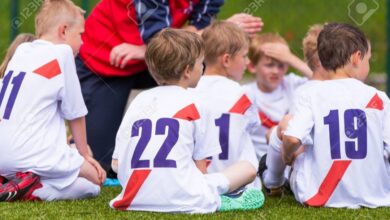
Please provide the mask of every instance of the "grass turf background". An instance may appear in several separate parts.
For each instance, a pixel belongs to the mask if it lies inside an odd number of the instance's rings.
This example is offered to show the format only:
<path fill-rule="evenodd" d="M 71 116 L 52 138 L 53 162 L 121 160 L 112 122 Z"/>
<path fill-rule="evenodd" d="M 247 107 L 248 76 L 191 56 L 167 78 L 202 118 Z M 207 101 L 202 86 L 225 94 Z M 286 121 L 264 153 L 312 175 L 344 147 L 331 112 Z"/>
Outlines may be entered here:
<path fill-rule="evenodd" d="M 124 211 L 119 211 L 113 210 L 108 206 L 108 202 L 120 192 L 120 187 L 103 187 L 102 194 L 98 197 L 93 199 L 70 201 L 48 202 L 26 202 L 0 203 L 0 219 L 138 219 L 142 220 L 151 219 L 175 219 L 180 220 L 184 219 L 188 220 L 197 219 L 216 219 L 220 220 L 227 219 L 240 219 L 244 220 L 255 219 L 259 220 L 264 219 L 359 219 L 389 219 L 390 213 L 390 208 L 367 209 L 369 208 L 354 209 L 309 208 L 305 208 L 295 201 L 292 195 L 287 195 L 281 198 L 266 198 L 265 205 L 260 209 L 252 211 L 242 211 L 219 213 L 201 215 L 152 213 L 148 212 Z"/>

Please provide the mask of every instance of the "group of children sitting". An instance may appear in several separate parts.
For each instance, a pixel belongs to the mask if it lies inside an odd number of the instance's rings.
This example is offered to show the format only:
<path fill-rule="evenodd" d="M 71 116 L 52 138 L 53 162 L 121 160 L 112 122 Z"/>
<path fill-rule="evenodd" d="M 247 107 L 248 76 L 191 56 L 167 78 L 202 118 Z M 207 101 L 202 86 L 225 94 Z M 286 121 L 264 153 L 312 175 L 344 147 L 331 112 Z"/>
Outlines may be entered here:
<path fill-rule="evenodd" d="M 369 73 L 370 43 L 360 30 L 348 24 L 333 23 L 311 27 L 303 42 L 303 47 L 306 63 L 291 53 L 286 41 L 277 34 L 260 34 L 249 39 L 237 25 L 226 21 L 215 21 L 200 34 L 168 28 L 160 32 L 148 43 L 145 60 L 151 74 L 160 86 L 140 93 L 131 103 L 118 130 L 113 158 L 113 168 L 117 173 L 123 191 L 109 203 L 113 209 L 170 212 L 205 213 L 220 211 L 257 209 L 265 203 L 261 185 L 267 195 L 282 195 L 285 186 L 289 185 L 297 201 L 308 206 L 345 207 L 367 207 L 390 206 L 390 101 L 386 94 L 362 83 Z M 86 141 L 84 117 L 87 113 L 81 94 L 74 61 L 80 45 L 84 22 L 83 11 L 70 1 L 45 1 L 36 18 L 37 39 L 27 43 L 20 44 L 5 67 L 0 94 L 0 201 L 31 200 L 50 200 L 85 198 L 98 195 L 106 173 L 93 158 Z M 242 86 L 238 83 L 242 78 L 246 68 L 255 75 L 255 82 Z M 68 120 L 75 143 L 76 149 L 69 147 L 66 141 L 66 129 L 64 120 Z M 286 73 L 290 66 L 298 70 L 304 77 Z"/>

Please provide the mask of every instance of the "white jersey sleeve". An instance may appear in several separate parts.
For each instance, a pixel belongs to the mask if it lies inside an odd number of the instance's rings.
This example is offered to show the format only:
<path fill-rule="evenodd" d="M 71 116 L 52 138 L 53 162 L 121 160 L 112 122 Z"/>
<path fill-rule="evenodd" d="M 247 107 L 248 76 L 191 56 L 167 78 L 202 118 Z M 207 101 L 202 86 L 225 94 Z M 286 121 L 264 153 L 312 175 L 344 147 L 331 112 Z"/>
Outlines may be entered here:
<path fill-rule="evenodd" d="M 72 51 L 70 47 L 64 45 L 59 52 L 64 61 L 63 72 L 64 78 L 64 83 L 63 87 L 60 91 L 59 96 L 61 115 L 64 119 L 70 120 L 85 116 L 88 112 L 84 102 L 79 81 L 77 74 L 74 58 Z"/>
<path fill-rule="evenodd" d="M 289 122 L 286 130 L 284 134 L 290 136 L 296 137 L 300 140 L 302 144 L 307 145 L 313 144 L 308 140 L 312 140 L 309 138 L 307 138 L 310 134 L 314 125 L 314 119 L 313 112 L 311 108 L 311 100 L 310 96 L 300 93 L 300 95 L 295 97 L 292 109 L 294 109 L 293 116 Z"/>

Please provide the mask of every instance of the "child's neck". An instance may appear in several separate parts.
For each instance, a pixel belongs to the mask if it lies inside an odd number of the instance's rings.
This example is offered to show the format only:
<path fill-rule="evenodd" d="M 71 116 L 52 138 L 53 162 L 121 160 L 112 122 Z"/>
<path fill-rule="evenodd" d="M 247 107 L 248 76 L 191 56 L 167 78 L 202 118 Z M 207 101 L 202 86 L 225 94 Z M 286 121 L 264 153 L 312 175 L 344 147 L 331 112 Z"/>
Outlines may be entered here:
<path fill-rule="evenodd" d="M 330 71 L 329 74 L 330 79 L 334 80 L 336 79 L 340 79 L 353 78 L 353 76 L 354 72 L 349 68 L 347 67 L 343 67 L 345 68 L 340 68 L 335 71 Z"/>
<path fill-rule="evenodd" d="M 211 75 L 216 75 L 221 76 L 228 77 L 228 75 L 226 71 L 226 69 L 224 69 L 224 68 L 217 65 L 208 65 L 205 70 L 204 75 L 208 76 Z"/>
<path fill-rule="evenodd" d="M 54 44 L 58 44 L 63 43 L 63 41 L 54 36 L 50 34 L 47 34 L 40 36 L 39 39 L 51 42 Z"/>

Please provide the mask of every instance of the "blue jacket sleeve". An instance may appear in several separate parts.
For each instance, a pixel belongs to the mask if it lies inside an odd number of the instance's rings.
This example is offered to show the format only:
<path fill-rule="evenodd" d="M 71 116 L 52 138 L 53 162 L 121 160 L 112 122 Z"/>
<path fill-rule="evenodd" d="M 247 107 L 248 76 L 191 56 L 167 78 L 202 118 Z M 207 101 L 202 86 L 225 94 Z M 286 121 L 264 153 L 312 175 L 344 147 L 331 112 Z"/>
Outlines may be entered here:
<path fill-rule="evenodd" d="M 194 25 L 197 29 L 202 29 L 209 25 L 211 21 L 216 15 L 220 10 L 220 7 L 224 4 L 224 0 L 201 0 L 200 3 L 195 6 L 193 11 L 190 16 L 189 23 L 190 25 Z"/>
<path fill-rule="evenodd" d="M 169 10 L 169 5 L 168 0 L 133 0 L 138 22 L 138 27 L 140 31 L 140 34 L 145 44 L 152 38 L 154 34 L 167 27 L 171 26 L 171 16 Z"/>

